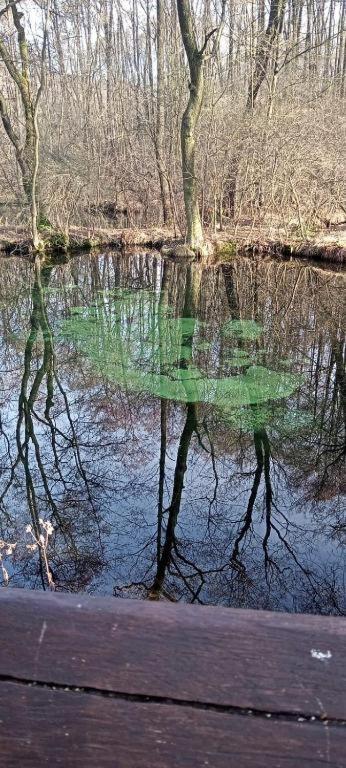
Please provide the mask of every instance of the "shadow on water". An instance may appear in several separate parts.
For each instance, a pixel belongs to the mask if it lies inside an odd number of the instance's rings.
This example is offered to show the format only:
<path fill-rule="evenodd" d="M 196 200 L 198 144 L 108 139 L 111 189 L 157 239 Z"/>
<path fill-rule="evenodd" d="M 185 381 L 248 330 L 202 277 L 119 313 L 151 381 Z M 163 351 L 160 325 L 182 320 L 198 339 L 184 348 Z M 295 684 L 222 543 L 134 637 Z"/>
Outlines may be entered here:
<path fill-rule="evenodd" d="M 0 454 L 0 548 L 2 571 L 11 585 L 89 591 L 147 598 L 335 614 L 345 612 L 344 593 L 346 396 L 343 276 L 298 263 L 267 262 L 244 259 L 213 267 L 164 261 L 154 254 L 124 255 L 109 253 L 96 256 L 81 256 L 61 265 L 31 265 L 13 260 L 0 261 L 1 277 L 0 319 L 2 327 L 0 362 L 1 391 Z M 51 522 L 52 532 L 46 537 L 46 520 Z"/>

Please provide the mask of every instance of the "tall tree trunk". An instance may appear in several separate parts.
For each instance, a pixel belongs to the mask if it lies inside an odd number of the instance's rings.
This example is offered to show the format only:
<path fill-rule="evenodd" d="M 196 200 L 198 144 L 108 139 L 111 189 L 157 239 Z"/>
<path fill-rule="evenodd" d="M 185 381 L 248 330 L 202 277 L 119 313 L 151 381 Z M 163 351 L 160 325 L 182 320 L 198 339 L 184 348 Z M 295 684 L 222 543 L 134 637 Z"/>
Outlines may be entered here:
<path fill-rule="evenodd" d="M 201 111 L 204 88 L 203 65 L 204 56 L 208 41 L 216 29 L 207 34 L 202 49 L 198 49 L 189 0 L 177 0 L 178 15 L 182 38 L 188 61 L 191 80 L 189 84 L 189 100 L 183 115 L 181 127 L 181 140 L 183 187 L 187 231 L 186 236 L 187 245 L 195 251 L 200 253 L 204 251 L 204 235 L 199 211 L 198 200 L 197 182 L 195 174 L 195 155 L 196 131 Z"/>
<path fill-rule="evenodd" d="M 25 134 L 24 144 L 23 145 L 13 126 L 5 100 L 0 91 L 0 115 L 5 131 L 13 146 L 22 177 L 23 190 L 30 208 L 33 244 L 35 249 L 40 247 L 41 243 L 38 232 L 38 224 L 42 207 L 39 202 L 37 182 L 39 159 L 39 132 L 37 118 L 39 100 L 43 90 L 44 82 L 44 67 L 47 44 L 47 37 L 48 17 L 50 9 L 50 0 L 47 3 L 43 42 L 41 54 L 41 68 L 39 88 L 35 97 L 33 95 L 30 74 L 30 68 L 29 49 L 22 20 L 23 14 L 18 10 L 17 5 L 8 5 L 11 9 L 13 22 L 16 30 L 20 64 L 20 68 L 18 68 L 3 40 L 0 37 L 0 57 L 3 61 L 9 74 L 19 91 L 24 114 Z"/>
<path fill-rule="evenodd" d="M 163 0 L 157 0 L 157 110 L 155 150 L 160 187 L 163 217 L 164 224 L 170 224 L 173 218 L 170 197 L 170 193 L 166 166 L 164 157 L 165 129 L 164 79 L 164 9 Z"/>
<path fill-rule="evenodd" d="M 262 84 L 266 76 L 270 58 L 281 30 L 286 4 L 286 0 L 271 0 L 268 23 L 265 34 L 261 36 L 258 46 L 256 54 L 255 66 L 253 74 L 250 81 L 247 104 L 247 110 L 253 109 Z"/>

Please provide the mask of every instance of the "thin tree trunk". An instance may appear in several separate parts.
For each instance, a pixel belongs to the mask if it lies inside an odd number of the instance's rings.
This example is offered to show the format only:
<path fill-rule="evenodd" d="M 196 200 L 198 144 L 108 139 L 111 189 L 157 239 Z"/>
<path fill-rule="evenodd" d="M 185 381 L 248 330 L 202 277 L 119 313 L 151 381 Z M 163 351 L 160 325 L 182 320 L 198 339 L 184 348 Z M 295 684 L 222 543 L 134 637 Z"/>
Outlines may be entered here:
<path fill-rule="evenodd" d="M 22 14 L 14 4 L 10 6 L 14 25 L 16 30 L 20 62 L 20 70 L 15 64 L 4 42 L 0 39 L 0 55 L 10 76 L 18 88 L 24 113 L 25 125 L 25 139 L 23 145 L 12 125 L 3 95 L 0 92 L 0 114 L 5 131 L 14 148 L 18 164 L 21 171 L 23 188 L 28 203 L 30 207 L 33 244 L 35 249 L 40 247 L 41 243 L 38 232 L 38 223 L 42 207 L 38 201 L 37 179 L 39 163 L 39 133 L 37 117 L 39 101 L 43 91 L 44 83 L 44 67 L 47 44 L 47 34 L 50 5 L 50 0 L 47 1 L 43 42 L 41 54 L 41 67 L 39 87 L 35 98 L 33 98 L 29 63 L 29 50 L 24 27 L 22 23 Z"/>
<path fill-rule="evenodd" d="M 170 224 L 173 220 L 168 179 L 166 166 L 164 158 L 165 130 L 165 114 L 164 91 L 164 11 L 163 0 L 157 0 L 157 106 L 156 137 L 155 148 L 160 187 L 163 217 L 164 224 Z"/>
<path fill-rule="evenodd" d="M 247 103 L 247 110 L 253 109 L 262 84 L 266 76 L 271 54 L 274 49 L 276 41 L 281 29 L 286 4 L 286 0 L 271 0 L 268 24 L 265 33 L 260 40 L 256 54 L 255 68 L 252 76 L 250 80 L 250 84 Z"/>

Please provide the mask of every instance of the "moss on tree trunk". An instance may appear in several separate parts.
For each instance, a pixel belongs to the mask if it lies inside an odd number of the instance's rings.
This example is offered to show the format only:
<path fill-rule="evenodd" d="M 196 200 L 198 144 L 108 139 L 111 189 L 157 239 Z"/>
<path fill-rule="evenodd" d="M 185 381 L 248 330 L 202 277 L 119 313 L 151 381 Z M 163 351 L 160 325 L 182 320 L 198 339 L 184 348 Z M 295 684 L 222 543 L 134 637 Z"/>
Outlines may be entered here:
<path fill-rule="evenodd" d="M 186 239 L 188 247 L 196 252 L 203 253 L 205 245 L 203 230 L 198 205 L 198 186 L 195 171 L 195 156 L 196 132 L 202 105 L 204 88 L 203 65 L 204 55 L 208 41 L 215 30 L 206 35 L 203 47 L 199 51 L 195 34 L 190 4 L 190 0 L 177 0 L 178 15 L 181 33 L 189 65 L 190 77 L 189 89 L 190 93 L 189 100 L 182 119 L 181 132 L 182 170 L 184 198 L 186 221 Z"/>

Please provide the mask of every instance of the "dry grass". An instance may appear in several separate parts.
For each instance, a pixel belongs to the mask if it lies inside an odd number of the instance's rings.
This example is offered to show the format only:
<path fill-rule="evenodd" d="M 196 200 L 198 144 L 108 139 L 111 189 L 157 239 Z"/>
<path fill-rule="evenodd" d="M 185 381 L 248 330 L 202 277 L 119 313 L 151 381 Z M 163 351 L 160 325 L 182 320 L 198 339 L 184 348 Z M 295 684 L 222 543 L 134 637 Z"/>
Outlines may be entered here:
<path fill-rule="evenodd" d="M 271 237 L 261 229 L 261 233 L 244 225 L 238 227 L 236 234 L 230 230 L 209 235 L 213 245 L 216 259 L 229 258 L 240 253 L 278 257 L 296 257 L 342 264 L 346 262 L 346 228 L 341 228 L 320 232 L 314 237 L 304 240 L 293 237 L 289 241 L 278 234 L 276 238 Z M 176 243 L 173 230 L 168 228 L 156 227 L 144 229 L 133 228 L 125 229 L 71 227 L 69 233 L 69 248 L 77 250 L 107 247 L 122 249 L 136 246 L 140 247 L 160 249 L 164 246 Z M 2 226 L 0 230 L 0 251 L 13 255 L 28 255 L 31 251 L 29 231 L 22 227 L 13 228 Z M 48 231 L 44 236 L 48 251 L 67 250 L 67 244 L 63 236 Z"/>

